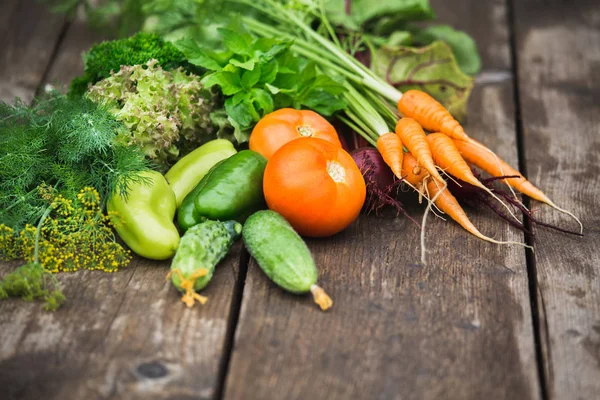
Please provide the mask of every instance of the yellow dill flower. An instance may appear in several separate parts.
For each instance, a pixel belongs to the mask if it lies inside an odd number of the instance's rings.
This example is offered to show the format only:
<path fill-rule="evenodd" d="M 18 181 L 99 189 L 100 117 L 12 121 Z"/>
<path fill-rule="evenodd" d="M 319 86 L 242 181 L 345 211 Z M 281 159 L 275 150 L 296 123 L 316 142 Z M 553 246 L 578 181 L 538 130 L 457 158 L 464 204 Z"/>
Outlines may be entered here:
<path fill-rule="evenodd" d="M 99 193 L 94 188 L 88 187 L 84 188 L 77 194 L 76 199 L 68 199 L 59 194 L 54 193 L 51 199 L 48 197 L 51 190 L 42 185 L 39 190 L 41 195 L 50 202 L 52 209 L 40 228 L 39 241 L 39 263 L 48 273 L 61 271 L 72 272 L 79 269 L 100 270 L 112 272 L 127 265 L 131 259 L 131 253 L 116 242 L 110 217 L 102 212 Z M 0 256 L 8 259 L 22 258 L 29 262 L 34 261 L 35 240 L 37 233 L 37 227 L 29 225 L 16 234 L 10 227 L 0 225 Z"/>

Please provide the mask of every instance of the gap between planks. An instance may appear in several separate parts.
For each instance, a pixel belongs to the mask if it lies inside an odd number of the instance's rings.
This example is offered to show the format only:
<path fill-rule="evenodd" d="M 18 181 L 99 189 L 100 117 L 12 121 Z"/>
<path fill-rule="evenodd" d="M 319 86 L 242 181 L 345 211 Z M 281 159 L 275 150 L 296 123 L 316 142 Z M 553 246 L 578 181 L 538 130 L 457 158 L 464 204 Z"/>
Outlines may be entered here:
<path fill-rule="evenodd" d="M 44 93 L 46 84 L 55 61 L 56 61 L 58 55 L 62 44 L 70 27 L 72 24 L 72 20 L 69 18 L 65 18 L 65 22 L 63 24 L 61 28 L 57 39 L 53 48 L 47 64 L 41 76 L 41 79 L 36 88 L 34 92 L 34 98 Z"/>
<path fill-rule="evenodd" d="M 540 323 L 545 322 L 545 313 L 540 313 L 540 306 L 537 295 L 538 291 L 536 262 L 533 250 L 534 238 L 532 234 L 523 231 L 524 242 L 532 248 L 524 248 L 525 255 L 533 334 L 538 380 L 539 380 L 540 394 L 542 400 L 549 400 L 547 380 L 542 348 L 543 340 L 541 336 Z M 521 104 L 519 96 L 520 90 L 518 68 L 518 58 L 515 21 L 514 0 L 506 0 L 507 18 L 507 23 L 509 30 L 509 38 L 510 58 L 513 81 L 513 94 L 516 140 L 519 171 L 525 176 L 529 176 L 526 166 L 526 162 Z M 524 226 L 527 231 L 532 232 L 532 223 L 528 215 L 522 213 Z M 523 203 L 527 209 L 531 209 L 531 202 L 528 196 L 523 196 Z"/>
<path fill-rule="evenodd" d="M 233 292 L 224 342 L 217 378 L 217 382 L 213 399 L 220 400 L 224 398 L 227 377 L 232 356 L 235 339 L 235 335 L 237 328 L 243 299 L 243 295 L 250 259 L 250 255 L 243 245 L 240 251 L 239 268 L 238 275 Z M 244 241 L 240 237 L 239 241 Z"/>

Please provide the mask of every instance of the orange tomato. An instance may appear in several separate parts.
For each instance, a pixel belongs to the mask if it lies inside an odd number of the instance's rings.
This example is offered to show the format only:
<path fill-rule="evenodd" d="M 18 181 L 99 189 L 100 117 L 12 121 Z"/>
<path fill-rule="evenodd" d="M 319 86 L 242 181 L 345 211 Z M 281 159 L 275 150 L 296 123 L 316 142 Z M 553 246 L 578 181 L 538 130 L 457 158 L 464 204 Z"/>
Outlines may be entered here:
<path fill-rule="evenodd" d="M 252 132 L 249 141 L 249 148 L 263 155 L 267 160 L 283 145 L 295 139 L 306 137 L 322 138 L 341 148 L 341 143 L 334 127 L 324 118 L 312 111 L 308 110 L 297 110 L 289 108 L 284 108 L 266 115 L 257 123 Z"/>
<path fill-rule="evenodd" d="M 268 161 L 263 180 L 263 190 L 268 207 L 279 213 L 287 219 L 297 232 L 304 236 L 321 237 L 332 235 L 344 229 L 357 218 L 365 200 L 366 190 L 364 179 L 353 159 L 345 150 L 325 140 L 316 138 L 300 138 L 285 144 Z"/>

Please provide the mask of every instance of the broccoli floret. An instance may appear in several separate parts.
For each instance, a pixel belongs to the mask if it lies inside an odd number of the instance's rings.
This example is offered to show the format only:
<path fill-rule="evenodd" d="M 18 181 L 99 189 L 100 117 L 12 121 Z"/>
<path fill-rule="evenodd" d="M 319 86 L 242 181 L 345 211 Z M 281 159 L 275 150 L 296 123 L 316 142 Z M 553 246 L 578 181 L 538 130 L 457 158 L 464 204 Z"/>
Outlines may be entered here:
<path fill-rule="evenodd" d="M 71 95 L 83 95 L 87 89 L 89 84 L 94 84 L 99 81 L 110 76 L 111 71 L 118 72 L 121 66 L 145 65 L 150 59 L 158 60 L 158 64 L 165 70 L 175 69 L 182 66 L 185 71 L 199 73 L 198 68 L 188 63 L 184 55 L 172 44 L 163 40 L 158 34 L 139 33 L 128 38 L 103 42 L 95 45 L 83 56 L 85 66 L 83 75 L 74 79 L 71 83 L 70 90 Z"/>

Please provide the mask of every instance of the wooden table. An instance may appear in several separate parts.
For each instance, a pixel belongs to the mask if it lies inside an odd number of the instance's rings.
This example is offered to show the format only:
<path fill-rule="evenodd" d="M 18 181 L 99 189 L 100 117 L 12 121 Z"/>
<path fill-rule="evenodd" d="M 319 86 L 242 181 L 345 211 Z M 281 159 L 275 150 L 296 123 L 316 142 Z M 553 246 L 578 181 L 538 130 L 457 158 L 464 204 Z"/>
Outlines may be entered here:
<path fill-rule="evenodd" d="M 286 294 L 268 280 L 239 244 L 219 269 L 205 293 L 211 299 L 207 305 L 187 310 L 179 301 L 175 289 L 164 280 L 167 264 L 137 259 L 120 273 L 81 272 L 59 276 L 69 302 L 56 313 L 43 312 L 39 303 L 0 301 L 0 399 L 554 399 L 599 399 L 600 393 L 600 179 L 600 9 L 594 1 L 527 0 L 522 1 L 432 0 L 440 20 L 471 33 L 478 43 L 484 63 L 469 105 L 467 130 L 521 170 L 559 204 L 581 217 L 586 229 L 584 239 L 536 229 L 535 254 L 518 247 L 495 246 L 473 238 L 454 223 L 431 219 L 428 226 L 429 266 L 419 266 L 418 230 L 404 218 L 362 217 L 343 233 L 324 240 L 308 241 L 320 269 L 321 282 L 336 302 L 332 311 L 322 314 L 309 298 Z M 86 30 L 81 23 L 48 14 L 44 7 L 30 0 L 4 0 L 0 8 L 0 100 L 11 101 L 16 95 L 28 101 L 47 83 L 66 82 L 81 72 L 80 52 L 102 38 Z M 488 212 L 469 210 L 477 227 L 500 240 L 532 241 Z M 567 217 L 537 203 L 530 204 L 537 217 L 545 221 L 575 227 Z M 410 206 L 411 216 L 420 217 L 423 207 Z M 0 277 L 12 269 L 0 264 Z"/>

